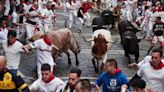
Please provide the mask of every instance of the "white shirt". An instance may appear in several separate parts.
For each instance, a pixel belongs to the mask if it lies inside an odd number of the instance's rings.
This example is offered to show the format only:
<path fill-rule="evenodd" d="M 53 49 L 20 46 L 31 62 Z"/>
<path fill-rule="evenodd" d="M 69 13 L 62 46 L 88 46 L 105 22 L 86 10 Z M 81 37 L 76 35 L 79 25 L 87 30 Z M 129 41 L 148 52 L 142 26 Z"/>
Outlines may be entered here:
<path fill-rule="evenodd" d="M 1 42 L 3 40 L 7 40 L 7 36 L 8 32 L 7 28 L 1 28 L 0 31 L 0 38 L 2 39 Z"/>
<path fill-rule="evenodd" d="M 46 83 L 40 78 L 35 81 L 30 87 L 33 88 L 34 91 L 37 92 L 56 92 L 57 88 L 64 83 L 62 80 L 56 77 L 54 79 L 48 83 Z"/>
<path fill-rule="evenodd" d="M 38 63 L 42 64 L 47 63 L 51 66 L 54 66 L 54 63 L 53 58 L 51 54 L 52 48 L 52 46 L 47 45 L 44 41 L 43 39 L 38 39 L 40 40 L 36 40 L 34 43 L 30 44 L 31 48 L 37 48 L 37 63 Z M 47 51 L 43 51 L 44 49 L 49 50 Z"/>
<path fill-rule="evenodd" d="M 4 12 L 4 15 L 8 16 L 7 15 L 9 14 L 10 8 L 10 0 L 5 0 L 4 8 L 5 7 L 6 8 Z"/>
<path fill-rule="evenodd" d="M 127 0 L 128 1 L 124 1 L 126 8 L 127 11 L 132 12 L 133 10 L 133 1 Z"/>
<path fill-rule="evenodd" d="M 111 2 L 112 7 L 116 7 L 117 5 L 118 0 L 110 0 Z"/>
<path fill-rule="evenodd" d="M 66 11 L 68 14 L 72 14 L 73 12 L 73 6 L 68 2 L 66 2 Z"/>
<path fill-rule="evenodd" d="M 58 87 L 56 91 L 56 92 L 70 92 L 71 90 L 69 86 L 68 85 L 68 89 L 65 89 L 65 88 L 68 83 L 69 82 L 64 82 L 64 84 Z M 75 91 L 76 90 L 72 91 L 75 92 Z M 67 91 L 65 91 L 65 90 L 66 90 Z"/>
<path fill-rule="evenodd" d="M 44 17 L 43 22 L 48 24 L 52 24 L 52 22 L 54 15 L 53 11 L 50 9 L 49 11 L 46 7 L 44 10 L 43 8 L 42 16 L 48 17 L 46 18 L 45 19 Z"/>
<path fill-rule="evenodd" d="M 19 21 L 19 16 L 15 11 L 12 13 L 13 23 L 18 23 Z"/>
<path fill-rule="evenodd" d="M 6 37 L 4 32 L 0 31 L 0 43 L 1 43 L 7 40 L 7 37 Z"/>
<path fill-rule="evenodd" d="M 40 17 L 32 17 L 27 19 L 29 19 L 29 20 L 34 22 L 38 22 L 39 18 Z M 37 10 L 33 10 L 29 12 L 29 15 L 37 15 L 38 13 L 38 11 Z"/>
<path fill-rule="evenodd" d="M 6 41 L 2 43 L 2 46 L 5 53 L 5 55 L 7 59 L 7 67 L 10 69 L 18 69 L 20 61 L 21 53 L 22 51 L 23 53 L 22 47 L 23 45 L 18 41 L 17 41 L 12 45 L 8 46 L 7 41 Z"/>
<path fill-rule="evenodd" d="M 150 20 L 150 22 L 155 22 L 157 16 L 158 18 L 159 14 L 158 12 L 153 12 L 155 13 L 151 13 L 150 17 L 151 15 Z"/>
<path fill-rule="evenodd" d="M 164 22 L 164 11 L 158 13 L 161 18 L 161 21 Z"/>
<path fill-rule="evenodd" d="M 145 26 L 145 25 L 149 23 L 151 16 L 152 12 L 148 9 L 147 9 L 144 14 L 145 17 L 144 18 L 140 26 L 141 28 Z"/>
<path fill-rule="evenodd" d="M 5 8 L 10 7 L 10 0 L 5 0 L 4 8 L 5 7 L 7 7 Z"/>
<path fill-rule="evenodd" d="M 164 90 L 164 67 L 161 69 L 156 70 L 152 67 L 150 63 L 147 63 L 143 64 L 137 73 L 137 74 L 145 80 L 147 88 L 151 88 L 153 91 L 154 92 L 163 92 Z"/>
<path fill-rule="evenodd" d="M 150 63 L 152 59 L 152 56 L 149 55 L 147 56 L 141 61 L 137 64 L 139 68 L 144 64 L 146 63 Z M 160 60 L 164 63 L 164 59 Z"/>

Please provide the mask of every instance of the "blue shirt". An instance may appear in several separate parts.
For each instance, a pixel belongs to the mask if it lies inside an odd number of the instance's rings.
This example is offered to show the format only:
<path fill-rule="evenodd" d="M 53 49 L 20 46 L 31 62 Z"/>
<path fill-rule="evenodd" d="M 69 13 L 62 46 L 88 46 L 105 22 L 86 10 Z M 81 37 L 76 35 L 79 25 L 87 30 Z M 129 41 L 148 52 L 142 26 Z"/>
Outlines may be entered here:
<path fill-rule="evenodd" d="M 127 78 L 121 71 L 119 72 L 115 75 L 111 76 L 111 75 L 108 74 L 110 73 L 104 72 L 102 73 L 96 81 L 96 83 L 99 87 L 100 86 L 103 84 L 103 92 L 120 92 L 121 91 L 121 87 L 123 84 L 127 84 L 128 82 Z"/>

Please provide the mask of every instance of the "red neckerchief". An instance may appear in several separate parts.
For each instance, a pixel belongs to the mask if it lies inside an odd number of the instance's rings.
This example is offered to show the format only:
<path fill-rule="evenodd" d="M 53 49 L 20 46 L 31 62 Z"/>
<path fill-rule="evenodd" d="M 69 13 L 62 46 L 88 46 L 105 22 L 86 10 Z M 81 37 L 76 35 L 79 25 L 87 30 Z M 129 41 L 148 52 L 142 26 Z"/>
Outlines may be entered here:
<path fill-rule="evenodd" d="M 33 6 L 30 8 L 35 11 L 38 10 Z"/>
<path fill-rule="evenodd" d="M 50 46 L 51 44 L 52 46 L 52 41 L 46 36 L 44 36 L 43 39 L 46 44 Z"/>
<path fill-rule="evenodd" d="M 28 2 L 22 1 L 21 4 L 24 4 L 28 5 Z"/>
<path fill-rule="evenodd" d="M 51 74 L 48 80 L 43 82 L 48 83 L 50 82 L 55 78 L 54 74 Z"/>
<path fill-rule="evenodd" d="M 122 71 L 120 70 L 122 69 L 118 68 L 113 72 L 109 74 L 113 76 L 120 72 Z"/>
<path fill-rule="evenodd" d="M 158 70 L 164 67 L 164 64 L 161 62 L 163 61 L 161 61 L 159 66 L 154 66 L 150 61 L 151 66 L 156 70 Z"/>

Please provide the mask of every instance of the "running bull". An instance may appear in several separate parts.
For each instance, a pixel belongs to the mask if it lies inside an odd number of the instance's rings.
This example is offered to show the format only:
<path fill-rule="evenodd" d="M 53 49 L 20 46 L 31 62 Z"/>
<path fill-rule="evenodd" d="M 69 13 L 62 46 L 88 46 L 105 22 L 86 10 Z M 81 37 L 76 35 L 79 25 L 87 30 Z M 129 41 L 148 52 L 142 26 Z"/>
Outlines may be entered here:
<path fill-rule="evenodd" d="M 54 44 L 52 44 L 54 48 L 53 47 L 52 54 L 54 59 L 55 59 L 59 56 L 60 56 L 62 52 L 66 53 L 68 57 L 68 64 L 70 67 L 72 63 L 71 62 L 70 55 L 68 51 L 69 49 L 74 53 L 76 60 L 76 66 L 79 66 L 78 54 L 80 53 L 80 48 L 77 41 L 76 40 L 73 34 L 70 29 L 66 28 L 61 28 L 63 29 L 54 30 L 56 31 L 51 31 L 45 35 L 51 35 L 53 37 L 53 41 L 52 43 Z M 43 37 L 44 34 L 42 33 L 36 33 L 32 38 L 33 42 L 34 41 Z"/>
<path fill-rule="evenodd" d="M 112 43 L 115 41 L 112 41 L 111 35 L 110 31 L 109 31 L 105 29 L 101 29 L 94 31 L 94 32 L 92 36 L 92 38 L 88 39 L 85 40 L 87 41 L 91 41 L 91 46 L 92 50 L 91 51 L 92 55 L 93 59 L 92 57 L 92 62 L 94 66 L 95 72 L 98 73 L 99 73 L 100 68 L 99 65 L 100 61 L 102 60 L 101 70 L 103 70 L 104 63 L 106 62 L 107 58 L 107 53 L 110 48 L 111 44 Z"/>
<path fill-rule="evenodd" d="M 101 16 L 95 17 L 92 22 L 92 30 L 94 31 L 98 29 L 105 29 L 110 25 L 112 25 L 112 29 L 115 23 L 114 22 L 114 15 L 112 11 L 108 10 L 104 10 L 101 14 Z"/>
<path fill-rule="evenodd" d="M 121 43 L 123 47 L 125 52 L 125 56 L 128 57 L 128 63 L 131 63 L 129 54 L 133 54 L 135 56 L 135 60 L 137 64 L 138 63 L 139 53 L 139 46 L 138 42 L 142 39 L 138 39 L 136 35 L 136 31 L 137 32 L 139 31 L 131 24 L 132 23 L 126 20 L 123 21 L 122 21 L 118 24 L 119 34 L 120 32 Z"/>

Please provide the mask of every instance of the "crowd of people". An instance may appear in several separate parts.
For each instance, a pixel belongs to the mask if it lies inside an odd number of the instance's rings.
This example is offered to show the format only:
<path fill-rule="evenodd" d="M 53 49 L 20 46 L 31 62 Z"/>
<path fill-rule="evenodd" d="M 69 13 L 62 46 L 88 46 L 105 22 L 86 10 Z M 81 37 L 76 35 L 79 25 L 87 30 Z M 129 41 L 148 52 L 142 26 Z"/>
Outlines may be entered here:
<path fill-rule="evenodd" d="M 0 0 L 0 41 L 2 49 L 0 59 L 0 92 L 61 92 L 92 92 L 93 87 L 98 92 L 160 92 L 164 92 L 164 60 L 162 59 L 164 43 L 163 33 L 164 25 L 164 8 L 162 5 L 163 2 L 159 0 L 106 0 L 105 8 L 113 11 L 115 7 L 120 6 L 121 8 L 121 19 L 130 21 L 136 27 L 147 33 L 146 34 L 146 39 L 151 40 L 153 44 L 151 50 L 158 40 L 161 44 L 161 48 L 155 49 L 152 50 L 150 55 L 145 57 L 142 61 L 137 64 L 135 63 L 129 64 L 129 67 L 138 69 L 138 71 L 132 79 L 128 80 L 126 75 L 122 71 L 117 63 L 116 59 L 108 59 L 105 64 L 105 71 L 101 73 L 94 83 L 92 83 L 87 79 L 80 79 L 82 71 L 78 68 L 71 68 L 68 77 L 70 78 L 65 82 L 58 77 L 54 76 L 54 70 L 56 65 L 51 54 L 53 45 L 51 40 L 53 39 L 51 35 L 44 35 L 42 39 L 36 40 L 35 42 L 31 43 L 27 41 L 23 44 L 22 37 L 24 37 L 26 41 L 30 39 L 38 32 L 46 33 L 53 30 L 55 26 L 55 20 L 59 15 L 54 11 L 57 9 L 63 9 L 63 17 L 65 20 L 65 27 L 72 28 L 73 24 L 76 24 L 77 28 L 81 31 L 83 26 L 91 26 L 89 10 L 94 9 L 98 11 L 101 10 L 101 7 L 97 8 L 94 2 L 101 2 L 94 0 L 96 1 L 64 0 L 63 1 L 57 0 Z M 19 74 L 19 68 L 21 53 L 28 53 L 32 49 L 37 49 L 37 69 L 38 79 L 34 81 L 31 85 L 28 85 Z"/>
<path fill-rule="evenodd" d="M 51 69 L 51 66 L 47 63 L 42 64 L 41 67 L 41 73 L 42 77 L 34 81 L 29 87 L 21 77 L 21 76 L 11 69 L 7 68 L 7 58 L 4 56 L 0 56 L 0 75 L 1 73 L 0 80 L 0 91 L 3 92 L 20 92 L 17 90 L 21 90 L 21 92 L 92 92 L 93 87 L 94 88 L 96 92 L 148 92 L 163 92 L 164 90 L 163 86 L 164 84 L 164 71 L 163 73 L 164 66 L 162 56 L 162 52 L 159 48 L 157 49 L 153 49 L 151 55 L 144 58 L 145 59 L 138 64 L 131 64 L 130 66 L 133 67 L 136 65 L 139 69 L 136 75 L 129 81 L 128 80 L 126 76 L 121 70 L 118 66 L 117 61 L 114 59 L 108 59 L 106 63 L 105 64 L 105 69 L 106 71 L 101 74 L 96 80 L 95 83 L 91 83 L 88 79 L 80 79 L 81 73 L 82 72 L 79 68 L 75 68 L 75 67 L 71 68 L 68 77 L 69 77 L 68 81 L 64 82 L 59 78 L 54 75 Z M 102 85 L 102 89 L 100 88 Z"/>

